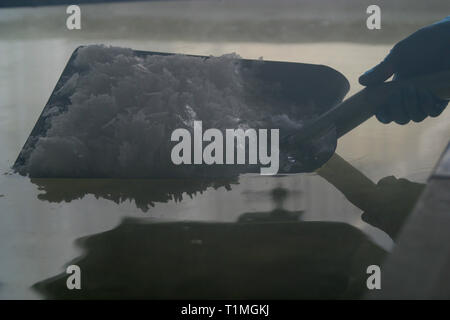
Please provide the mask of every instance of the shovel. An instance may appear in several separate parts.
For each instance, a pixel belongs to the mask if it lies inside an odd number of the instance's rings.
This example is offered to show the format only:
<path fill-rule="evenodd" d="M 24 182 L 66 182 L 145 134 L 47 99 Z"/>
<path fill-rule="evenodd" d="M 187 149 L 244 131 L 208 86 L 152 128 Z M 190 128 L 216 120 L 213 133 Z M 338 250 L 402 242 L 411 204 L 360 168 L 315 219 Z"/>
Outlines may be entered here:
<path fill-rule="evenodd" d="M 380 85 L 366 88 L 342 102 L 349 89 L 349 82 L 341 73 L 327 66 L 310 64 L 242 59 L 240 63 L 241 67 L 252 69 L 256 77 L 269 86 L 274 85 L 279 86 L 282 97 L 297 105 L 304 105 L 313 104 L 316 111 L 319 116 L 280 141 L 280 148 L 302 150 L 303 154 L 315 153 L 309 149 L 296 148 L 298 146 L 307 145 L 327 134 L 330 129 L 335 127 L 337 138 L 342 136 L 373 116 L 378 106 L 384 103 L 389 97 L 391 93 L 403 86 L 412 85 L 428 89 L 443 99 L 449 99 L 450 77 L 450 70 L 407 80 L 386 82 Z M 12 168 L 21 173 L 20 167 L 25 163 L 30 152 L 34 147 L 39 137 L 45 136 L 48 128 L 48 111 L 54 106 L 63 106 L 67 108 L 70 103 L 69 98 L 59 95 L 59 91 L 77 71 L 73 62 L 80 47 L 74 51 L 43 111 Z M 314 157 L 290 170 L 286 170 L 283 172 L 308 172 L 313 171 L 323 165 L 333 154 L 336 147 L 336 141 L 333 142 L 331 150 Z M 169 55 L 172 53 L 165 53 L 141 51 L 133 51 L 137 56 L 160 55 Z M 196 56 L 207 59 L 205 56 Z M 333 136 L 333 140 L 337 139 Z"/>

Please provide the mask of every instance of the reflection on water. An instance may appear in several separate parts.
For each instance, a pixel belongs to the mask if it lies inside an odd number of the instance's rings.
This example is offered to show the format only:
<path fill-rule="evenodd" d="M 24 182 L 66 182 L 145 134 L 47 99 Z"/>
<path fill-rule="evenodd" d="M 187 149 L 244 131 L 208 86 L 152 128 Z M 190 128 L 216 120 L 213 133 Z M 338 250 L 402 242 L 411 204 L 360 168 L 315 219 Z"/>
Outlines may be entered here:
<path fill-rule="evenodd" d="M 269 192 L 275 209 L 264 212 L 250 212 L 239 214 L 236 223 L 219 223 L 183 222 L 159 223 L 145 219 L 125 219 L 116 229 L 77 240 L 83 251 L 82 256 L 66 264 L 77 264 L 83 271 L 82 291 L 67 290 L 65 272 L 38 283 L 33 287 L 49 299 L 145 298 L 181 299 L 190 298 L 251 298 L 357 298 L 366 292 L 367 265 L 381 264 L 386 252 L 355 227 L 337 222 L 299 221 L 304 211 L 289 211 L 283 207 L 291 191 L 278 184 Z M 343 193 L 347 199 L 364 211 L 363 217 L 365 221 L 384 231 L 394 238 L 421 192 L 423 185 L 391 177 L 384 178 L 376 185 L 369 179 L 339 156 L 335 154 L 327 164 L 319 170 L 319 174 Z M 160 184 L 156 181 L 113 180 L 109 183 L 96 180 L 87 180 L 80 183 L 74 178 L 75 189 L 66 188 L 71 184 L 70 179 L 32 179 L 47 191 L 45 199 L 67 201 L 99 189 L 95 194 L 115 201 L 123 196 L 123 191 L 129 186 L 129 198 L 139 197 L 139 203 L 155 200 L 161 194 L 171 193 L 174 188 L 174 183 Z M 190 190 L 195 190 L 195 185 L 190 183 Z M 160 189 L 155 196 L 155 185 Z"/>
<path fill-rule="evenodd" d="M 50 202 L 69 202 L 83 198 L 88 195 L 112 201 L 117 204 L 121 204 L 127 201 L 134 202 L 137 208 L 146 212 L 157 203 L 166 203 L 170 201 L 178 203 L 183 201 L 183 197 L 187 196 L 192 199 L 198 194 L 202 194 L 208 189 L 216 190 L 223 187 L 226 191 L 231 191 L 234 185 L 238 184 L 238 178 L 221 179 L 84 179 L 31 178 L 31 183 L 35 184 L 42 193 L 38 194 L 38 199 Z M 425 185 L 389 176 L 382 179 L 376 184 L 337 154 L 334 154 L 330 160 L 316 172 L 338 190 L 354 205 L 362 210 L 362 219 L 369 224 L 387 233 L 394 240 L 405 220 L 413 208 Z M 290 197 L 300 198 L 302 191 L 293 191 L 286 188 L 280 182 L 270 190 L 256 192 L 248 191 L 247 194 L 255 194 L 263 197 L 273 204 L 273 211 L 256 211 L 239 214 L 238 222 L 298 221 L 305 210 L 291 211 L 285 208 L 286 200 Z M 299 179 L 298 175 L 293 175 L 294 179 Z"/>
<path fill-rule="evenodd" d="M 330 161 L 318 170 L 318 174 L 341 191 L 344 196 L 352 203 L 363 211 L 362 219 L 369 224 L 386 232 L 391 238 L 395 239 L 399 231 L 413 208 L 426 184 L 412 182 L 405 179 L 398 179 L 393 176 L 388 176 L 382 179 L 376 184 L 369 179 L 362 173 L 356 169 L 338 155 L 334 154 Z"/>
<path fill-rule="evenodd" d="M 88 194 L 110 200 L 118 204 L 128 201 L 134 201 L 136 207 L 145 212 L 149 211 L 149 207 L 154 207 L 156 202 L 165 203 L 169 201 L 180 202 L 185 194 L 191 198 L 200 192 L 200 194 L 210 187 L 216 190 L 222 186 L 227 190 L 231 190 L 231 184 L 237 183 L 237 178 L 225 180 L 175 179 L 157 179 L 151 180 L 143 179 L 129 180 L 119 179 L 56 179 L 32 178 L 31 183 L 37 185 L 39 190 L 45 191 L 45 193 L 37 195 L 40 200 L 52 202 L 59 202 L 63 201 L 68 202 L 82 198 Z"/>
<path fill-rule="evenodd" d="M 293 196 L 294 192 L 284 188 L 280 184 L 270 191 L 270 195 L 275 206 L 273 210 L 268 212 L 250 212 L 241 214 L 238 219 L 239 222 L 259 222 L 292 221 L 298 221 L 303 213 L 303 211 L 289 211 L 284 208 L 284 203 L 288 196 Z"/>
<path fill-rule="evenodd" d="M 400 10 L 385 15 L 384 36 L 376 45 L 351 42 L 358 37 L 341 35 L 343 30 L 334 26 L 344 23 L 347 16 L 359 17 L 352 12 L 318 9 L 268 11 L 270 16 L 278 15 L 278 27 L 290 13 L 295 19 L 323 17 L 323 21 L 334 20 L 331 28 L 319 28 L 317 35 L 292 26 L 287 32 L 270 35 L 270 28 L 248 28 L 252 20 L 264 21 L 264 5 L 255 10 L 239 10 L 238 4 L 230 8 L 250 21 L 232 33 L 239 38 L 228 37 L 226 30 L 215 40 L 215 35 L 184 37 L 173 26 L 173 18 L 182 15 L 170 4 L 154 4 L 151 10 L 142 10 L 129 4 L 130 11 L 98 7 L 116 27 L 112 29 L 98 27 L 94 33 L 87 23 L 80 32 L 72 33 L 66 30 L 63 15 L 59 23 L 49 17 L 66 11 L 62 7 L 40 8 L 34 19 L 33 8 L 1 10 L 0 43 L 0 170 L 0 257 L 0 298 L 28 298 L 59 297 L 73 293 L 60 291 L 64 279 L 51 277 L 62 272 L 61 267 L 76 257 L 86 254 L 79 262 L 93 286 L 85 294 L 90 297 L 122 293 L 128 297 L 148 295 L 171 296 L 202 296 L 214 291 L 217 296 L 237 296 L 324 297 L 358 296 L 363 266 L 377 262 L 392 246 L 392 241 L 402 224 L 450 136 L 450 111 L 445 111 L 440 117 L 405 126 L 383 125 L 372 119 L 339 140 L 337 151 L 359 174 L 335 157 L 334 163 L 341 164 L 338 170 L 326 167 L 317 174 L 302 174 L 282 177 L 240 176 L 238 181 L 229 181 L 231 190 L 206 183 L 198 187 L 185 185 L 180 189 L 159 187 L 160 182 L 144 186 L 133 182 L 128 186 L 113 182 L 67 182 L 30 180 L 21 176 L 7 174 L 41 112 L 73 50 L 79 46 L 91 43 L 103 43 L 145 50 L 213 55 L 235 52 L 246 58 L 303 62 L 329 65 L 344 74 L 351 83 L 351 94 L 360 89 L 356 77 L 384 57 L 398 37 L 415 31 L 416 27 L 438 20 L 444 11 L 433 1 L 433 10 L 415 10 L 416 3 L 406 7 L 414 12 L 396 15 Z M 142 15 L 159 16 L 158 27 L 149 33 L 139 33 L 130 20 L 118 18 L 123 12 L 138 12 Z M 234 23 L 229 15 L 222 15 L 223 24 L 215 23 L 213 28 L 204 28 L 206 33 Z M 278 187 L 289 191 L 280 205 L 272 196 Z M 80 237 L 85 237 L 80 249 L 72 244 Z M 162 286 L 158 291 L 145 287 L 145 283 Z M 276 44 L 269 41 L 280 36 L 288 40 Z M 185 31 L 195 36 L 200 24 Z M 399 27 L 393 33 L 389 26 L 394 20 Z M 273 213 L 280 209 L 287 214 L 279 216 Z M 314 44 L 299 41 L 315 38 Z M 373 32 L 362 36 L 376 38 Z M 29 290 L 34 282 L 38 291 Z M 195 194 L 191 200 L 184 192 Z M 86 15 L 97 16 L 88 9 Z M 218 20 L 216 13 L 209 22 Z M 404 20 L 413 16 L 414 23 Z M 402 177 L 409 181 L 389 177 Z M 324 34 L 332 29 L 337 32 Z"/>
<path fill-rule="evenodd" d="M 360 230 L 343 223 L 317 222 L 223 223 L 148 223 L 143 219 L 126 219 L 115 229 L 81 239 L 77 242 L 83 249 L 84 255 L 68 264 L 76 263 L 82 270 L 82 290 L 67 290 L 65 273 L 36 284 L 34 288 L 46 297 L 55 299 L 136 298 L 178 299 L 195 298 L 211 299 L 230 298 L 234 299 L 247 298 L 255 299 L 260 298 L 357 298 L 366 290 L 367 265 L 380 263 L 386 252 L 371 242 Z"/>

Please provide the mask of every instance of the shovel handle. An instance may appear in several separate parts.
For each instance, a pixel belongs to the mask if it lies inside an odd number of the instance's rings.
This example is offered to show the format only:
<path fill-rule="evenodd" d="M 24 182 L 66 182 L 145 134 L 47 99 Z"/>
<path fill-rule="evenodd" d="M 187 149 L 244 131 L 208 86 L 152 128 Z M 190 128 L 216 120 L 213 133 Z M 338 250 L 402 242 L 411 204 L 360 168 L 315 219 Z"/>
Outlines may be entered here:
<path fill-rule="evenodd" d="M 428 89 L 441 99 L 450 100 L 450 70 L 446 70 L 409 79 L 387 82 L 374 86 L 367 87 L 352 96 L 341 103 L 335 106 L 318 118 L 301 129 L 297 133 L 290 137 L 290 141 L 297 143 L 307 141 L 333 126 L 336 128 L 338 138 L 360 125 L 374 115 L 378 107 L 386 102 L 394 92 L 403 87 L 411 86 Z"/>

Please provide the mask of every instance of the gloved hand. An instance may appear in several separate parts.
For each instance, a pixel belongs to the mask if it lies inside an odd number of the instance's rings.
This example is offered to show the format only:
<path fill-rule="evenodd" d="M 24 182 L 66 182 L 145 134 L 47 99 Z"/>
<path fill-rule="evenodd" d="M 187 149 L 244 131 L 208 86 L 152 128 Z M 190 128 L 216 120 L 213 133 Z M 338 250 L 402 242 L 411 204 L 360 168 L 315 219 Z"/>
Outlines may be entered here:
<path fill-rule="evenodd" d="M 384 60 L 379 64 L 365 73 L 359 78 L 359 82 L 363 85 L 368 86 L 380 83 L 384 81 L 394 74 L 394 80 L 404 79 L 424 74 L 450 69 L 450 15 L 448 17 L 427 27 L 420 29 L 405 39 L 396 44 Z M 442 100 L 433 95 L 431 92 L 411 86 L 400 90 L 388 99 L 388 103 L 382 106 L 377 110 L 376 115 L 377 119 L 383 123 L 388 123 L 394 121 L 399 124 L 406 124 L 411 120 L 418 122 L 424 120 L 427 116 L 436 117 L 441 114 L 447 105 L 449 101 Z"/>

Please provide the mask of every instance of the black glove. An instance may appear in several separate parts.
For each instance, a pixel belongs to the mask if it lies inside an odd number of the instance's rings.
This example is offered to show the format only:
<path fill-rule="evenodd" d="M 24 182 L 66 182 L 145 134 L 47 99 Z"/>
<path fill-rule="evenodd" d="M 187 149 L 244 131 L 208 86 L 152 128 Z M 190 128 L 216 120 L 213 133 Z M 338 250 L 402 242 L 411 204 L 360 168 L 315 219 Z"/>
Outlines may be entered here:
<path fill-rule="evenodd" d="M 379 64 L 365 73 L 359 78 L 359 82 L 363 85 L 368 86 L 380 83 L 384 81 L 394 74 L 394 80 L 401 79 L 405 79 L 416 76 L 450 69 L 450 15 L 448 17 L 438 22 L 417 31 L 405 39 L 396 44 L 385 59 Z M 379 121 L 383 123 L 387 123 L 394 121 L 399 124 L 406 124 L 411 120 L 418 122 L 424 120 L 427 116 L 436 117 L 441 114 L 447 105 L 449 101 L 439 99 L 428 91 L 411 86 L 400 90 L 391 96 L 386 104 L 381 106 L 376 112 L 376 116 Z"/>

